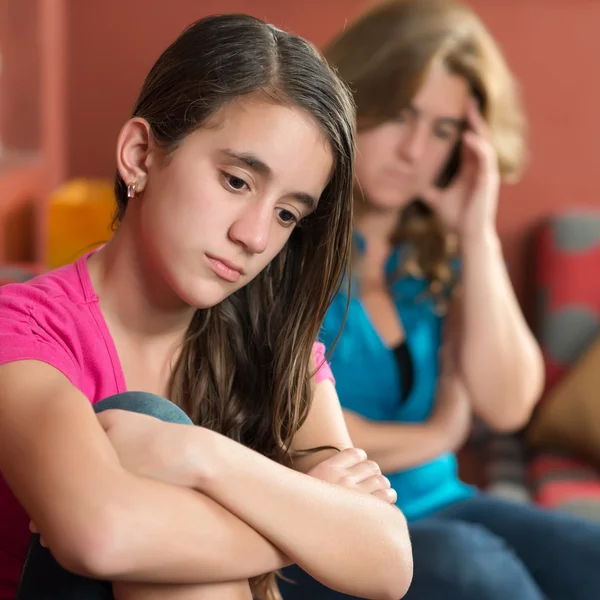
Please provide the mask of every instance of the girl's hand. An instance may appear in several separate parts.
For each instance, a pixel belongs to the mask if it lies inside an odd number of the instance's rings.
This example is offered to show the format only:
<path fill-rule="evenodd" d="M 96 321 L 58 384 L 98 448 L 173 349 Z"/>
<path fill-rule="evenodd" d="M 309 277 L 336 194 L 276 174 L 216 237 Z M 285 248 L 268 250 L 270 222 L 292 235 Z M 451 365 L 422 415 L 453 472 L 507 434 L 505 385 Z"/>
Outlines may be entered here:
<path fill-rule="evenodd" d="M 198 437 L 204 429 L 190 425 L 169 423 L 147 415 L 121 410 L 113 409 L 101 412 L 97 416 L 117 453 L 123 467 L 135 474 L 194 489 L 199 478 L 198 468 L 201 464 L 201 455 L 198 449 Z"/>
<path fill-rule="evenodd" d="M 460 170 L 455 179 L 447 188 L 443 189 L 433 186 L 423 194 L 423 200 L 431 206 L 442 218 L 450 230 L 462 236 L 478 236 L 490 231 L 494 233 L 500 182 L 497 154 L 491 142 L 488 128 L 479 110 L 476 99 L 471 99 L 467 114 L 468 127 L 462 135 L 462 149 Z"/>
<path fill-rule="evenodd" d="M 348 448 L 320 463 L 307 473 L 312 477 L 358 491 L 376 496 L 390 504 L 395 504 L 398 495 L 390 486 L 389 480 L 381 474 L 381 470 L 375 462 L 367 460 L 367 455 L 363 450 L 356 448 Z"/>

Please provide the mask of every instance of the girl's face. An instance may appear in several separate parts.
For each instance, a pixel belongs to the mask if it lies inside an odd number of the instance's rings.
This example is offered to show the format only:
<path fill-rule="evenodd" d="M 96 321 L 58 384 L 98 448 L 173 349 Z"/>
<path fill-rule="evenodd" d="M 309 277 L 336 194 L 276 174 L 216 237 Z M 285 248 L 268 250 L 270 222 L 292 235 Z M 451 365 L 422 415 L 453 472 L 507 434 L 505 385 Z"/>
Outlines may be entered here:
<path fill-rule="evenodd" d="M 401 111 L 396 119 L 360 132 L 357 137 L 356 171 L 358 183 L 370 204 L 381 210 L 400 208 L 432 186 L 441 173 L 461 135 L 470 96 L 468 84 L 463 78 L 449 73 L 441 65 L 432 67 L 427 74 L 422 86 L 408 107 Z"/>
<path fill-rule="evenodd" d="M 151 269 L 174 294 L 175 300 L 197 308 L 214 306 L 257 276 L 283 248 L 297 224 L 314 210 L 332 172 L 334 158 L 329 144 L 316 122 L 300 109 L 283 106 L 254 97 L 232 102 L 217 112 L 206 125 L 189 135 L 168 158 L 159 158 L 152 151 L 148 155 L 146 184 L 139 198 L 129 203 L 139 202 L 139 235 Z"/>

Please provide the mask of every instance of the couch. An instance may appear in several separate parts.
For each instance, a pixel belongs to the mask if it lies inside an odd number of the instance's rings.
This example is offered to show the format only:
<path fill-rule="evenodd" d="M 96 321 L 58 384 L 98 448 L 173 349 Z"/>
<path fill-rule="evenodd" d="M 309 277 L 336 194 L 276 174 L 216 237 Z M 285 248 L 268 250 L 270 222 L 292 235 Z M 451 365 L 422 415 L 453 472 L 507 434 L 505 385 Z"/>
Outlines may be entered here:
<path fill-rule="evenodd" d="M 569 371 L 590 345 L 600 334 L 600 210 L 568 210 L 547 219 L 536 232 L 534 246 L 534 277 L 536 304 L 534 329 L 543 351 L 546 374 L 546 389 L 538 410 L 543 408 L 544 398 Z M 524 434 L 514 436 L 491 436 L 484 445 L 486 454 L 484 487 L 492 494 L 523 501 L 532 501 L 545 507 L 564 510 L 600 522 L 600 470 L 590 462 L 555 448 L 528 448 Z"/>

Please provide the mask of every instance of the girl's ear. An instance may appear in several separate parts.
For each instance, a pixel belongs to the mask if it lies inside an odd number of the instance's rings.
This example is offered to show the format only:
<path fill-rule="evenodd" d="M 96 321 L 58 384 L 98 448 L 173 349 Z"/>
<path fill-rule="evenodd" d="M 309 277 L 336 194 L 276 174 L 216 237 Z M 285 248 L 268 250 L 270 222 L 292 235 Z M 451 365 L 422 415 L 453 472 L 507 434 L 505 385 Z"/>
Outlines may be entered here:
<path fill-rule="evenodd" d="M 130 183 L 136 184 L 136 191 L 141 192 L 147 183 L 149 159 L 153 144 L 152 132 L 147 121 L 141 118 L 132 118 L 125 123 L 118 137 L 116 155 L 118 171 L 126 185 Z"/>

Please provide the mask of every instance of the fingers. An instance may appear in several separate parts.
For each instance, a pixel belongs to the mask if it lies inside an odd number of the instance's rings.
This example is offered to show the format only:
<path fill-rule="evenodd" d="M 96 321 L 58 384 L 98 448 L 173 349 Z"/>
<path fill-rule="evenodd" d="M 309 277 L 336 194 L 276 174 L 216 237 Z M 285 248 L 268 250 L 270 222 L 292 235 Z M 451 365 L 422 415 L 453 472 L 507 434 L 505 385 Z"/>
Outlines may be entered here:
<path fill-rule="evenodd" d="M 382 490 L 390 489 L 391 485 L 389 479 L 380 473 L 379 475 L 374 475 L 360 482 L 359 486 L 358 486 L 360 490 L 366 493 L 372 494 L 377 491 Z"/>
<path fill-rule="evenodd" d="M 347 476 L 353 479 L 354 482 L 359 483 L 365 480 L 382 474 L 379 465 L 373 461 L 366 460 L 348 469 L 347 470 Z"/>
<path fill-rule="evenodd" d="M 391 488 L 391 484 L 388 478 L 381 474 L 378 466 L 370 461 L 364 461 L 366 462 L 353 468 L 343 479 L 340 484 L 347 488 L 356 490 L 362 493 L 373 495 L 390 504 L 394 504 L 397 499 L 397 494 L 395 490 Z M 355 480 L 354 477 L 363 477 L 368 472 L 378 472 L 359 480 Z"/>
<path fill-rule="evenodd" d="M 338 478 L 326 479 L 331 482 L 335 481 L 338 485 L 376 496 L 387 503 L 394 504 L 397 499 L 397 494 L 391 487 L 390 482 L 381 472 L 379 465 L 373 461 L 368 460 L 365 450 L 355 448 L 348 448 L 324 461 L 319 466 L 327 465 L 327 469 L 332 469 L 338 472 Z"/>
<path fill-rule="evenodd" d="M 344 481 L 345 487 L 354 488 L 364 493 L 374 495 L 391 504 L 395 503 L 397 499 L 397 493 L 391 487 L 389 479 L 382 474 L 379 465 L 373 461 L 366 460 L 348 469 Z"/>
<path fill-rule="evenodd" d="M 478 102 L 475 98 L 471 98 L 467 110 L 467 122 L 470 129 L 478 135 L 488 140 L 490 139 L 490 131 L 488 125 L 483 116 L 480 110 Z"/>
<path fill-rule="evenodd" d="M 463 141 L 466 146 L 475 153 L 478 158 L 486 158 L 487 156 L 492 154 L 493 150 L 490 143 L 483 137 L 474 131 L 465 131 L 463 134 Z"/>
<path fill-rule="evenodd" d="M 375 496 L 389 504 L 395 504 L 397 500 L 397 495 L 396 491 L 392 488 L 387 488 L 385 489 L 378 490 L 372 493 L 373 496 Z"/>
<path fill-rule="evenodd" d="M 483 176 L 492 178 L 493 181 L 499 179 L 498 166 L 498 161 L 496 151 L 490 142 L 484 137 L 472 131 L 468 131 L 463 134 L 464 147 L 468 149 L 475 162 L 472 167 L 479 177 Z"/>
<path fill-rule="evenodd" d="M 490 130 L 488 125 L 480 111 L 476 99 L 472 98 L 469 104 L 467 115 L 467 119 L 469 127 L 463 134 L 463 141 L 473 152 L 478 159 L 484 164 L 492 166 L 496 165 L 497 159 L 496 151 L 492 143 Z"/>
<path fill-rule="evenodd" d="M 346 470 L 366 460 L 367 456 L 364 450 L 357 448 L 348 448 L 323 461 L 327 462 L 330 467 L 342 470 Z"/>

